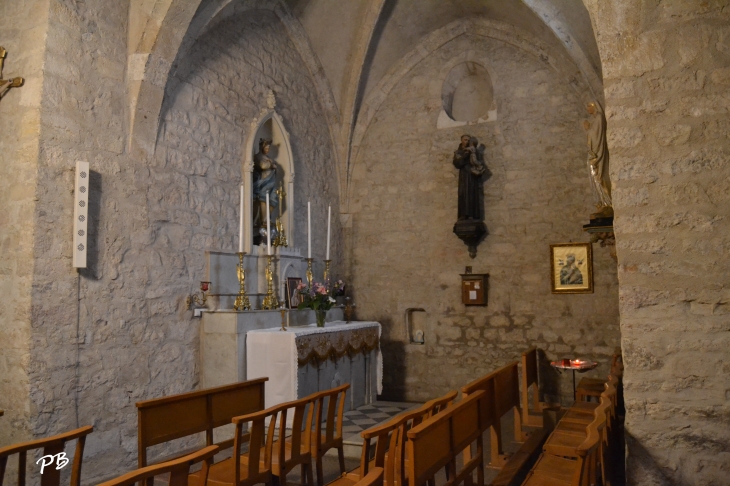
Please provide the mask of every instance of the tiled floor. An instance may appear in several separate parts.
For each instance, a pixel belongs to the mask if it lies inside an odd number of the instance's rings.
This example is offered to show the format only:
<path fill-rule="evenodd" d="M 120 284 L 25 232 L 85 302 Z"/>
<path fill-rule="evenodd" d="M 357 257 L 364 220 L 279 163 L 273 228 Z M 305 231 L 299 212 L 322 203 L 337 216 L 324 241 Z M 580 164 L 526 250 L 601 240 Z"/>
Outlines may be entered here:
<path fill-rule="evenodd" d="M 406 403 L 377 401 L 372 404 L 362 406 L 354 410 L 345 412 L 343 422 L 343 436 L 345 442 L 358 445 L 362 445 L 362 440 L 359 433 L 367 429 L 384 422 L 406 410 L 422 405 L 418 403 Z"/>

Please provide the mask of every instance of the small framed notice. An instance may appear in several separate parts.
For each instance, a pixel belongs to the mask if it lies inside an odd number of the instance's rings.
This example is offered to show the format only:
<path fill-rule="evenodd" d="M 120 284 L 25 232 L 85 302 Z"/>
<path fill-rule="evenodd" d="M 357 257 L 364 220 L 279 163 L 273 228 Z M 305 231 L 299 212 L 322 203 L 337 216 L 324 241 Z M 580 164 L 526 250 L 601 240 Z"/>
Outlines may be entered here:
<path fill-rule="evenodd" d="M 462 280 L 462 304 L 469 306 L 487 306 L 488 274 L 474 274 L 469 273 L 465 274 L 461 274 Z"/>

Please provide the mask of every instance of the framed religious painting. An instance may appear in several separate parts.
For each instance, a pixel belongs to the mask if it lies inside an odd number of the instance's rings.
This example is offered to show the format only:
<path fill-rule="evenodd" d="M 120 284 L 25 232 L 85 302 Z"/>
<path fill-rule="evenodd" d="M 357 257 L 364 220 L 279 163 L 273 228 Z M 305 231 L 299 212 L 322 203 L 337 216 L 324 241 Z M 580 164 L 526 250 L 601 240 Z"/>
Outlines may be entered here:
<path fill-rule="evenodd" d="M 298 285 L 302 282 L 302 279 L 297 277 L 287 277 L 286 286 L 286 302 L 287 308 L 291 309 L 295 309 L 301 303 L 301 299 L 298 293 L 297 289 Z"/>
<path fill-rule="evenodd" d="M 592 248 L 591 243 L 566 243 L 550 245 L 551 269 L 551 283 L 552 293 L 593 293 L 592 256 Z"/>

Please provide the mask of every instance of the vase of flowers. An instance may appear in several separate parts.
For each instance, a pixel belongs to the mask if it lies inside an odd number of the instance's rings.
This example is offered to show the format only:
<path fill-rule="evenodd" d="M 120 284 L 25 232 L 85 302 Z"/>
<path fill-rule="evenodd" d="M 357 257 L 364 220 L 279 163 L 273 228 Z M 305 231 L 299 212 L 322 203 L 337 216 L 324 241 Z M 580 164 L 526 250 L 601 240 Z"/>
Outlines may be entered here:
<path fill-rule="evenodd" d="M 325 284 L 314 282 L 309 286 L 302 282 L 297 286 L 297 292 L 301 298 L 301 302 L 297 308 L 302 309 L 309 308 L 315 311 L 316 318 L 318 327 L 324 327 L 326 314 L 328 310 L 332 308 L 336 302 L 335 297 L 343 294 L 345 285 L 341 279 L 332 284 L 327 283 Z"/>

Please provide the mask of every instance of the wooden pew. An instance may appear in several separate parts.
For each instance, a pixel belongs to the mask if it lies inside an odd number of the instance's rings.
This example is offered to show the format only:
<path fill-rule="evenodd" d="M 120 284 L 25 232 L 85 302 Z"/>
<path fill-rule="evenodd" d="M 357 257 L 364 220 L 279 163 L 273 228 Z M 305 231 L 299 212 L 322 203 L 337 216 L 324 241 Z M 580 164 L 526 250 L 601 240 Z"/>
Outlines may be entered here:
<path fill-rule="evenodd" d="M 452 391 L 443 396 L 432 400 L 417 409 L 401 413 L 385 423 L 361 432 L 363 443 L 360 466 L 328 484 L 328 486 L 351 486 L 364 479 L 372 468 L 382 468 L 384 472 L 384 482 L 391 485 L 396 478 L 401 479 L 407 469 L 401 462 L 405 449 L 404 440 L 400 437 L 407 437 L 402 431 L 408 431 L 414 424 L 418 425 L 424 420 L 442 412 L 450 406 L 457 394 L 456 390 Z"/>
<path fill-rule="evenodd" d="M 42 456 L 56 455 L 63 452 L 66 442 L 77 440 L 71 473 L 70 486 L 80 486 L 80 480 L 83 454 L 86 436 L 93 431 L 93 427 L 86 426 L 65 433 L 46 438 L 16 444 L 0 448 L 0 486 L 2 486 L 6 469 L 8 457 L 18 453 L 18 475 L 17 486 L 25 486 L 26 480 L 26 463 L 28 451 L 43 449 Z M 61 470 L 57 468 L 58 460 L 51 464 L 45 466 L 40 479 L 41 486 L 59 486 L 61 477 Z"/>
<path fill-rule="evenodd" d="M 533 347 L 522 353 L 521 388 L 523 423 L 525 426 L 543 427 L 543 417 L 542 412 L 545 404 L 539 400 L 538 368 L 539 368 L 537 348 Z M 529 405 L 529 389 L 533 385 L 532 395 L 534 410 L 530 410 Z"/>
<path fill-rule="evenodd" d="M 578 448 L 587 436 L 587 426 L 583 423 L 574 420 L 570 421 L 562 419 L 550 435 L 544 445 L 543 451 L 548 454 L 575 459 L 578 457 Z M 615 409 L 615 397 L 616 391 L 611 381 L 607 386 L 601 398 L 601 402 L 595 409 L 606 408 L 603 413 L 607 416 L 608 426 L 612 435 L 616 429 L 614 425 Z"/>
<path fill-rule="evenodd" d="M 605 462 L 604 455 L 604 438 L 606 434 L 605 429 L 607 421 L 606 411 L 609 406 L 607 399 L 603 398 L 595 413 L 594 420 L 588 425 L 586 437 L 577 447 L 576 460 L 544 453 L 540 457 L 535 465 L 531 470 L 522 486 L 591 486 L 598 483 L 599 472 L 603 470 Z M 605 483 L 605 474 L 603 478 Z"/>
<path fill-rule="evenodd" d="M 147 458 L 147 448 L 170 441 L 199 433 L 206 432 L 206 446 L 217 445 L 222 449 L 230 448 L 234 442 L 233 438 L 214 444 L 213 430 L 218 427 L 229 424 L 234 417 L 263 410 L 265 394 L 265 383 L 269 378 L 259 378 L 254 380 L 154 399 L 143 401 L 136 404 L 138 411 L 138 468 L 149 466 Z M 147 482 L 151 486 L 151 479 Z"/>
<path fill-rule="evenodd" d="M 516 478 L 527 471 L 532 463 L 536 460 L 550 431 L 544 427 L 534 429 L 526 439 L 521 426 L 521 420 L 519 381 L 517 362 L 513 362 L 494 372 L 476 380 L 462 388 L 462 392 L 466 397 L 478 390 L 483 390 L 495 397 L 493 408 L 494 416 L 493 424 L 490 428 L 491 450 L 490 457 L 491 461 L 488 467 L 500 470 L 492 483 L 495 486 L 505 486 L 513 483 Z M 500 419 L 511 410 L 513 410 L 515 423 L 515 437 L 517 442 L 521 444 L 520 449 L 509 457 L 504 452 Z"/>
<path fill-rule="evenodd" d="M 202 484 L 207 480 L 209 462 L 219 450 L 219 446 L 209 446 L 189 455 L 167 462 L 161 463 L 132 471 L 117 478 L 100 484 L 99 486 L 131 486 L 137 482 L 146 481 L 160 475 L 169 474 L 168 486 L 188 486 L 188 478 L 190 467 L 202 461 L 202 466 L 200 476 Z"/>
<path fill-rule="evenodd" d="M 376 467 L 371 470 L 364 478 L 356 483 L 355 482 L 356 486 L 383 486 L 384 472 L 382 468 Z"/>
<path fill-rule="evenodd" d="M 491 442 L 491 460 L 489 467 L 500 469 L 507 463 L 507 457 L 504 453 L 500 418 L 512 410 L 514 414 L 514 420 L 515 438 L 517 442 L 525 442 L 525 437 L 521 425 L 520 394 L 519 389 L 518 362 L 513 362 L 494 372 L 468 384 L 461 389 L 464 396 L 468 396 L 477 391 L 482 390 L 495 397 L 493 409 L 495 416 L 490 430 Z"/>
<path fill-rule="evenodd" d="M 317 485 L 323 486 L 323 467 L 322 458 L 328 450 L 336 448 L 338 452 L 339 465 L 341 474 L 345 472 L 344 449 L 342 429 L 346 392 L 350 387 L 349 383 L 342 386 L 315 394 L 315 413 L 313 437 L 311 444 L 312 458 L 316 465 Z M 323 414 L 325 414 L 324 431 L 322 431 L 323 423 Z"/>
<path fill-rule="evenodd" d="M 477 391 L 451 407 L 408 431 L 407 449 L 409 486 L 433 485 L 436 473 L 445 467 L 448 479 L 447 486 L 453 486 L 461 484 L 473 485 L 473 472 L 477 471 L 477 486 L 484 486 L 483 442 L 482 437 L 485 431 L 494 424 L 495 416 L 491 409 L 495 399 L 484 391 Z M 464 454 L 463 466 L 457 470 L 457 456 Z M 474 450 L 470 450 L 474 442 L 476 445 Z"/>
<path fill-rule="evenodd" d="M 580 381 L 576 389 L 576 401 L 582 401 L 591 397 L 599 398 L 603 390 L 603 386 L 607 380 L 605 379 L 584 377 Z M 620 378 L 623 374 L 623 360 L 619 349 L 613 356 L 610 371 L 611 374 Z"/>
<path fill-rule="evenodd" d="M 279 476 L 280 486 L 286 486 L 286 475 L 297 465 L 302 466 L 302 475 L 306 476 L 309 486 L 313 485 L 310 445 L 314 405 L 312 396 L 303 399 L 280 404 L 261 411 L 234 418 L 235 430 L 232 456 L 210 466 L 208 472 L 207 486 L 249 486 L 262 483 L 272 486 L 274 476 Z M 189 475 L 189 486 L 204 486 L 200 472 Z M 283 438 L 286 432 L 287 414 L 293 413 L 291 437 Z M 243 453 L 243 445 L 248 443 L 248 451 Z"/>

